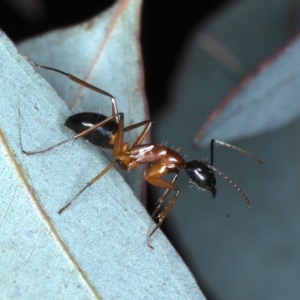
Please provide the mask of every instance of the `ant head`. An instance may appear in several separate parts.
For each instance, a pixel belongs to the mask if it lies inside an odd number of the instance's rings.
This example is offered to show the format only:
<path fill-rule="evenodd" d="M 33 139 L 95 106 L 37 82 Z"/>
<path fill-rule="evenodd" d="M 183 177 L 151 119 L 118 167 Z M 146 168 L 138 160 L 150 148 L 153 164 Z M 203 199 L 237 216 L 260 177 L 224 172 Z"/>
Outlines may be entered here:
<path fill-rule="evenodd" d="M 185 169 L 192 183 L 202 190 L 207 190 L 211 192 L 213 196 L 214 198 L 217 190 L 216 185 L 216 180 L 213 169 L 212 169 L 208 166 L 210 166 L 206 161 L 202 160 L 193 160 L 186 163 L 186 167 Z"/>

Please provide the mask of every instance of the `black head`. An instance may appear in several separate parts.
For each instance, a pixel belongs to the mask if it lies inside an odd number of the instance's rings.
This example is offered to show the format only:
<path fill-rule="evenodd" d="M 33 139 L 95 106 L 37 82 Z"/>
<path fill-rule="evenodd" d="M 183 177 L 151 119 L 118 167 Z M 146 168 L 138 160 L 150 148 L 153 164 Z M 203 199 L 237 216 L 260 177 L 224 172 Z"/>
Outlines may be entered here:
<path fill-rule="evenodd" d="M 213 196 L 214 198 L 217 190 L 216 185 L 216 179 L 214 173 L 214 172 L 210 167 L 209 169 L 209 165 L 206 161 L 202 160 L 193 160 L 186 163 L 186 167 L 185 169 L 193 184 L 194 184 L 199 188 L 203 190 L 207 190 L 211 192 Z"/>

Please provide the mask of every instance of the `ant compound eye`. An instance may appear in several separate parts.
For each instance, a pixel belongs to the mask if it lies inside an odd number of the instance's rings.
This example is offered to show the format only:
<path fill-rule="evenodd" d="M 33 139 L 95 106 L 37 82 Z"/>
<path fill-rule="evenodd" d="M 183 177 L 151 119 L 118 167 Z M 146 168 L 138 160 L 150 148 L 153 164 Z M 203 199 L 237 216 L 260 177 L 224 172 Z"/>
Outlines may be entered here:
<path fill-rule="evenodd" d="M 208 163 L 204 161 L 194 160 L 191 161 L 186 163 L 186 167 L 185 169 L 192 183 L 202 190 L 207 190 L 211 192 L 213 196 L 214 198 L 216 194 L 216 179 L 214 175 L 214 171 L 208 167 Z"/>
<path fill-rule="evenodd" d="M 122 160 L 117 160 L 117 163 L 120 169 L 123 170 L 127 170 L 126 165 Z"/>

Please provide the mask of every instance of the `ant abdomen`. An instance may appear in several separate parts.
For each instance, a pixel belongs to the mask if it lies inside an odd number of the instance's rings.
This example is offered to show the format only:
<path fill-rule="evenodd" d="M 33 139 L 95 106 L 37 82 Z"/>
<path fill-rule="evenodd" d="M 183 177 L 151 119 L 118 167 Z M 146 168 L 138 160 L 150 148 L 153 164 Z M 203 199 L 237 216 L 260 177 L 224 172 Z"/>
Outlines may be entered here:
<path fill-rule="evenodd" d="M 118 128 L 118 123 L 112 120 L 110 120 L 101 126 L 97 128 L 89 133 L 81 137 L 87 139 L 91 143 L 96 146 L 106 149 L 110 149 L 114 146 L 109 143 L 112 138 L 116 132 Z M 71 116 L 66 120 L 65 125 L 76 133 L 79 134 L 99 123 L 106 120 L 107 116 L 101 114 L 89 112 L 84 112 L 76 114 Z"/>

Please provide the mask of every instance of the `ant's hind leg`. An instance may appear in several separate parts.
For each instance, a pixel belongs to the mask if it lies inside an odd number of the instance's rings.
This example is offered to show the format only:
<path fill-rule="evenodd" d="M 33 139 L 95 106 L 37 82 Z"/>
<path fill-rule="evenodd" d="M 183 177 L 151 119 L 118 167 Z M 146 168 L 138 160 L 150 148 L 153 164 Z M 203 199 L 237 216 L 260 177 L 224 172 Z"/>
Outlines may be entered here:
<path fill-rule="evenodd" d="M 153 246 L 151 246 L 150 241 L 151 237 L 161 225 L 162 224 L 164 220 L 167 216 L 175 203 L 178 197 L 179 193 L 179 189 L 177 189 L 175 194 L 171 200 L 169 201 L 167 205 L 164 209 L 156 218 L 158 218 L 158 222 L 155 227 L 150 233 L 148 236 L 148 245 L 152 250 L 153 248 Z"/>
<path fill-rule="evenodd" d="M 33 155 L 37 154 L 44 153 L 57 147 L 73 140 L 77 140 L 77 139 L 85 136 L 98 128 L 102 126 L 106 123 L 117 117 L 119 118 L 119 115 L 122 115 L 122 113 L 118 113 L 117 115 L 113 115 L 98 123 L 91 127 L 87 129 L 82 132 L 75 135 L 71 138 L 67 139 L 49 147 L 42 150 L 36 151 L 25 151 L 22 146 L 21 139 L 20 141 L 22 152 L 27 155 Z"/>
<path fill-rule="evenodd" d="M 90 84 L 71 74 L 65 72 L 58 69 L 53 68 L 41 65 L 38 64 L 33 61 L 23 53 L 22 54 L 22 55 L 29 63 L 38 68 L 40 68 L 59 73 L 67 77 L 71 80 L 89 89 L 101 94 L 109 97 L 111 101 L 112 107 L 112 115 L 116 115 L 115 120 L 118 124 L 119 122 L 119 118 L 117 106 L 115 99 L 111 94 L 95 86 Z"/>

